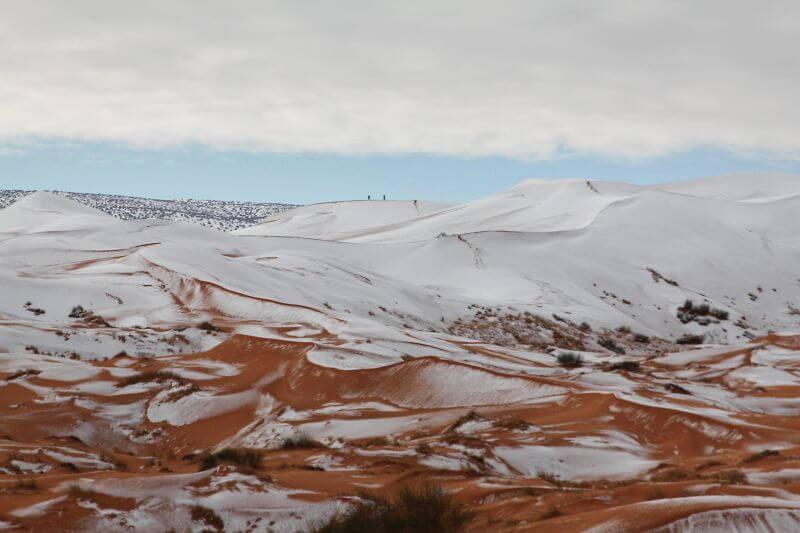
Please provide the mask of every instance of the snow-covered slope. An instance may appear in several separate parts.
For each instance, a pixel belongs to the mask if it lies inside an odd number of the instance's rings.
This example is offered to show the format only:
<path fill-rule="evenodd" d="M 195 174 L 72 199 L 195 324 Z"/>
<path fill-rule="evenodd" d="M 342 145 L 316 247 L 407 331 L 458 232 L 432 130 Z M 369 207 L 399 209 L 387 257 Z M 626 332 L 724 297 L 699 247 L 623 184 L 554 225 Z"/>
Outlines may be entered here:
<path fill-rule="evenodd" d="M 386 226 L 426 216 L 450 206 L 445 204 L 421 201 L 347 201 L 315 204 L 296 208 L 273 216 L 254 226 L 249 227 L 236 231 L 239 235 L 262 236 L 285 236 L 337 240 L 346 240 L 361 235 L 383 230 Z"/>
<path fill-rule="evenodd" d="M 295 206 L 287 204 L 184 199 L 166 200 L 104 194 L 52 191 L 56 194 L 95 208 L 105 213 L 124 220 L 137 219 L 159 219 L 193 223 L 224 231 L 231 231 L 256 224 L 269 217 Z M 25 190 L 0 190 L 0 210 L 34 192 Z"/>
<path fill-rule="evenodd" d="M 662 184 L 655 187 L 663 190 L 673 192 L 709 198 L 737 201 L 767 201 L 800 194 L 800 176 L 791 174 L 773 173 L 742 173 L 695 180 L 688 180 Z"/>
<path fill-rule="evenodd" d="M 786 194 L 776 201 L 732 202 L 616 183 L 573 181 L 528 181 L 506 192 L 465 205 L 441 209 L 420 203 L 421 216 L 394 223 L 416 209 L 411 202 L 357 202 L 297 209 L 309 217 L 289 215 L 274 223 L 312 238 L 233 235 L 184 224 L 152 221 L 120 221 L 50 193 L 37 193 L 0 212 L 1 257 L 0 272 L 14 295 L 0 302 L 0 313 L 35 321 L 66 323 L 72 305 L 88 306 L 117 325 L 155 327 L 220 314 L 233 322 L 252 321 L 264 324 L 304 323 L 313 328 L 364 336 L 387 327 L 403 336 L 409 331 L 453 332 L 525 346 L 528 333 L 513 336 L 499 331 L 485 332 L 473 320 L 477 309 L 490 308 L 509 316 L 523 311 L 545 317 L 560 315 L 577 325 L 584 322 L 596 328 L 626 327 L 671 341 L 689 333 L 704 335 L 705 341 L 736 342 L 745 336 L 794 327 L 800 302 L 796 265 L 800 263 L 800 199 Z M 688 299 L 728 314 L 725 320 L 682 316 L 678 308 Z M 72 302 L 52 298 L 52 287 L 68 287 Z M 31 317 L 22 305 L 29 301 L 49 314 Z M 320 239 L 327 234 L 347 235 L 346 242 Z M 117 304 L 117 298 L 137 305 Z M 379 342 L 369 350 L 380 352 Z"/>

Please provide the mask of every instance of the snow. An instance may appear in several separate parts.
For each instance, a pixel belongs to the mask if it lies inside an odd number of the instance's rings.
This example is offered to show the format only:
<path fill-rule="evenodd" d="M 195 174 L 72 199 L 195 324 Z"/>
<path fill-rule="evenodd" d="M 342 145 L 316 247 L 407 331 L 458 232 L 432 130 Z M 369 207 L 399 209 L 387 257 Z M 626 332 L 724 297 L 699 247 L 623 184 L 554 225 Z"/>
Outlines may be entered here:
<path fill-rule="evenodd" d="M 746 508 L 738 509 L 714 510 L 694 514 L 674 522 L 665 527 L 654 529 L 652 533 L 771 533 L 785 531 L 797 531 L 800 527 L 800 511 L 784 509 L 770 509 Z"/>
<path fill-rule="evenodd" d="M 173 343 L 150 327 L 185 322 L 189 311 L 198 322 L 219 312 L 238 320 L 242 331 L 265 336 L 270 325 L 295 325 L 281 335 L 301 339 L 333 333 L 344 337 L 377 339 L 372 345 L 358 345 L 364 357 L 375 354 L 374 367 L 397 361 L 403 354 L 432 355 L 426 345 L 441 349 L 442 341 L 432 338 L 455 319 L 473 314 L 468 305 L 509 306 L 546 317 L 555 312 L 574 319 L 613 328 L 624 324 L 644 334 L 675 338 L 685 333 L 706 333 L 709 342 L 741 342 L 743 330 L 734 322 L 744 315 L 752 332 L 791 328 L 796 323 L 787 312 L 787 302 L 800 305 L 800 290 L 793 267 L 800 238 L 800 224 L 792 214 L 800 201 L 732 202 L 610 182 L 591 182 L 597 193 L 582 180 L 564 181 L 529 181 L 498 195 L 459 206 L 436 209 L 420 201 L 421 216 L 394 222 L 414 204 L 399 202 L 359 202 L 338 206 L 336 224 L 317 227 L 338 227 L 353 237 L 347 242 L 318 240 L 319 234 L 296 232 L 302 237 L 244 237 L 176 223 L 116 219 L 52 194 L 39 193 L 1 211 L 0 231 L 18 236 L 0 242 L 0 280 L 9 290 L 0 304 L 0 348 L 21 353 L 29 344 L 52 353 L 78 352 L 85 357 L 109 357 L 119 352 L 142 353 L 188 352 L 213 346 L 215 336 L 187 329 L 189 344 Z M 71 339 L 41 333 L 41 324 L 73 329 L 76 321 L 66 316 L 77 303 L 96 312 L 113 325 L 131 331 L 122 339 L 101 335 L 89 337 L 76 328 Z M 731 319 L 718 325 L 680 324 L 674 311 L 687 297 L 729 310 Z M 388 343 L 409 327 L 420 332 L 396 345 Z M 28 301 L 47 312 L 36 317 L 23 308 Z M 679 285 L 654 280 L 648 267 Z M 732 276 L 725 265 L 737 263 L 736 274 Z M 68 299 L 53 297 L 61 291 L 74 295 Z M 660 246 L 651 247 L 652 235 L 658 235 Z M 353 364 L 353 352 L 342 355 Z M 59 227 L 58 237 L 48 231 Z"/>
<path fill-rule="evenodd" d="M 184 396 L 173 402 L 166 401 L 173 391 L 167 390 L 159 393 L 149 404 L 147 410 L 147 419 L 152 422 L 166 422 L 174 426 L 181 426 L 193 423 L 198 420 L 224 414 L 246 406 L 258 403 L 259 396 L 257 392 L 252 390 L 226 395 L 214 395 L 203 391 L 194 393 Z"/>
<path fill-rule="evenodd" d="M 344 240 L 360 234 L 378 231 L 390 225 L 428 215 L 449 207 L 450 205 L 423 201 L 368 201 L 359 201 L 323 203 L 294 208 L 264 220 L 261 224 L 238 230 L 236 234 L 246 236 L 285 236 L 332 240 Z"/>
<path fill-rule="evenodd" d="M 50 507 L 67 499 L 67 496 L 62 496 L 51 499 L 19 509 L 14 510 L 10 514 L 17 517 L 32 517 L 39 516 L 45 513 L 48 509 Z"/>
<path fill-rule="evenodd" d="M 733 201 L 768 201 L 800 194 L 800 177 L 791 174 L 771 173 L 741 173 L 736 174 L 662 184 L 656 187 L 667 191 L 703 197 Z"/>
<path fill-rule="evenodd" d="M 501 447 L 494 448 L 494 454 L 522 474 L 528 476 L 535 476 L 540 472 L 545 472 L 566 480 L 582 481 L 587 480 L 622 478 L 629 478 L 657 466 L 659 462 L 628 451 L 607 449 L 601 447 L 569 446 L 535 446 Z"/>

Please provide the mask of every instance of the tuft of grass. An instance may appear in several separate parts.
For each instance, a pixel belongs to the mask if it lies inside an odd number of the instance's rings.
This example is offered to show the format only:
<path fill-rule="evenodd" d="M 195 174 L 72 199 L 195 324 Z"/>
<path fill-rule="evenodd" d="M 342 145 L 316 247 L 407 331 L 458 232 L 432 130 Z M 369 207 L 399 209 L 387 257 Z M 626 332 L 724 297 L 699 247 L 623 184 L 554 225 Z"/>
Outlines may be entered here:
<path fill-rule="evenodd" d="M 458 427 L 467 422 L 481 419 L 481 417 L 475 410 L 471 410 L 460 417 L 452 424 L 448 427 L 446 431 L 449 432 L 455 431 Z"/>
<path fill-rule="evenodd" d="M 580 354 L 576 354 L 572 352 L 562 352 L 557 356 L 557 360 L 560 366 L 567 368 L 576 368 L 582 366 L 583 362 L 583 358 Z"/>
<path fill-rule="evenodd" d="M 615 353 L 622 355 L 626 353 L 624 348 L 617 344 L 614 340 L 607 337 L 602 337 L 596 342 L 601 346 Z"/>
<path fill-rule="evenodd" d="M 298 435 L 284 439 L 281 445 L 281 449 L 301 449 L 322 448 L 326 448 L 326 446 L 320 442 L 312 438 L 307 433 L 299 433 Z"/>
<path fill-rule="evenodd" d="M 316 533 L 458 533 L 475 517 L 463 504 L 453 502 L 451 495 L 441 488 L 433 485 L 425 485 L 417 488 L 406 487 L 400 489 L 387 498 L 365 493 L 360 495 L 363 501 L 357 504 L 351 511 L 334 516 L 329 522 L 316 529 Z"/>
<path fill-rule="evenodd" d="M 542 471 L 537 471 L 537 477 L 542 480 L 546 482 L 559 488 L 584 488 L 590 485 L 587 483 L 578 483 L 567 480 L 564 480 L 558 477 L 559 476 L 550 472 Z"/>
<path fill-rule="evenodd" d="M 262 464 L 262 453 L 258 450 L 243 448 L 226 448 L 216 453 L 213 453 L 204 458 L 200 466 L 200 470 L 207 470 L 215 467 L 220 464 L 230 464 L 255 469 L 261 468 Z"/>
<path fill-rule="evenodd" d="M 192 520 L 201 522 L 210 527 L 216 532 L 220 532 L 224 531 L 224 521 L 212 510 L 198 505 L 191 508 L 190 512 Z"/>
<path fill-rule="evenodd" d="M 750 463 L 758 461 L 767 457 L 780 455 L 780 453 L 776 450 L 767 449 L 752 455 L 742 461 L 744 463 Z"/>
<path fill-rule="evenodd" d="M 128 377 L 117 383 L 117 387 L 123 387 L 139 383 L 154 382 L 162 383 L 169 380 L 175 381 L 181 383 L 188 381 L 172 372 L 166 371 L 150 371 Z"/>

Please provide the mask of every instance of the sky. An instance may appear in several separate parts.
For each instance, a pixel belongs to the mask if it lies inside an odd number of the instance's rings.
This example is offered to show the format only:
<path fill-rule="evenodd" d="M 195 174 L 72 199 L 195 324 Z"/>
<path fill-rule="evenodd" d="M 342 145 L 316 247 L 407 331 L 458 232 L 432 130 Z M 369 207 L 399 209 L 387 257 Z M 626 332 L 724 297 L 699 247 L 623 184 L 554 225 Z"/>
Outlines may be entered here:
<path fill-rule="evenodd" d="M 22 0 L 6 3 L 0 23 L 0 188 L 51 189 L 127 194 L 165 198 L 184 197 L 305 203 L 380 195 L 448 201 L 465 201 L 510 187 L 526 178 L 576 177 L 649 183 L 737 172 L 800 172 L 800 111 L 795 94 L 800 82 L 800 54 L 795 53 L 800 27 L 800 4 L 778 0 L 766 3 L 737 1 L 475 1 L 377 2 L 352 0 L 288 2 L 230 0 L 225 2 L 170 1 L 108 2 L 104 0 Z"/>

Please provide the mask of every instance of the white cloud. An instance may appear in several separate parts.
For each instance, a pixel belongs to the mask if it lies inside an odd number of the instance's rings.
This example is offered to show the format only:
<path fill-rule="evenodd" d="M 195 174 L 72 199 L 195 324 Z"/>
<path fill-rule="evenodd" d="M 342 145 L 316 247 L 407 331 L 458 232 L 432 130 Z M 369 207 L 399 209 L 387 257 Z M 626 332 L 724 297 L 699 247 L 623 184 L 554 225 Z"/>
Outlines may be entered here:
<path fill-rule="evenodd" d="M 316 1 L 278 2 L 250 1 L 203 2 L 183 0 L 124 2 L 28 0 L 5 4 L 0 22 L 0 137 L 10 139 L 46 137 L 114 141 L 155 146 L 192 143 L 279 151 L 400 152 L 551 157 L 566 150 L 636 158 L 707 145 L 740 150 L 765 150 L 792 156 L 800 155 L 800 111 L 795 103 L 800 74 L 797 38 L 800 33 L 800 6 L 797 2 L 681 1 L 472 1 L 424 2 Z"/>

